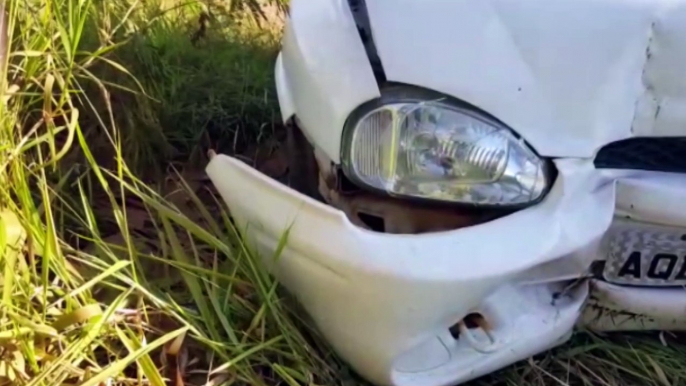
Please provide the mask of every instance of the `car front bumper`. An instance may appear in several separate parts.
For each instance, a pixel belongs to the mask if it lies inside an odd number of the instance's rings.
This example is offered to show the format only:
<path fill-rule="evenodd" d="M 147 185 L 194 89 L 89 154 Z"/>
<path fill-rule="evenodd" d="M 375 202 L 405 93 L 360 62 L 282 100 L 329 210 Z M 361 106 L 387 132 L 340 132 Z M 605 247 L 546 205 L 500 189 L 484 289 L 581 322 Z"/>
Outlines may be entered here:
<path fill-rule="evenodd" d="M 603 236 L 612 222 L 615 208 L 615 182 L 599 174 L 588 161 L 562 160 L 555 162 L 560 174 L 547 198 L 538 205 L 488 223 L 452 231 L 414 235 L 394 235 L 372 232 L 356 227 L 339 210 L 314 200 L 271 179 L 234 158 L 218 154 L 208 165 L 207 171 L 250 245 L 256 249 L 286 288 L 297 297 L 323 334 L 342 357 L 364 376 L 378 384 L 393 385 L 450 385 L 478 377 L 545 350 L 566 340 L 583 311 L 588 289 L 585 284 L 563 291 L 569 280 L 582 276 L 596 257 Z M 462 331 L 457 338 L 450 334 L 450 328 L 470 313 L 479 313 L 488 321 L 488 327 Z M 279 257 L 274 257 L 274 252 L 286 233 L 288 242 Z"/>

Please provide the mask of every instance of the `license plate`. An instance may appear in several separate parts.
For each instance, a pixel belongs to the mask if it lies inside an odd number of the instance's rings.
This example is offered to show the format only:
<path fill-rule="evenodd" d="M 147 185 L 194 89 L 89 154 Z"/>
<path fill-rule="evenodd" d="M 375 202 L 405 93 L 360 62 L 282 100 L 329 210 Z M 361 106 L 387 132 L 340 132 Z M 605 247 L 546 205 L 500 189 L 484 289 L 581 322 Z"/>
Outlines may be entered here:
<path fill-rule="evenodd" d="M 606 238 L 607 254 L 603 277 L 609 282 L 618 284 L 648 286 L 686 286 L 686 228 L 671 227 L 625 221 L 620 221 L 614 223 Z"/>

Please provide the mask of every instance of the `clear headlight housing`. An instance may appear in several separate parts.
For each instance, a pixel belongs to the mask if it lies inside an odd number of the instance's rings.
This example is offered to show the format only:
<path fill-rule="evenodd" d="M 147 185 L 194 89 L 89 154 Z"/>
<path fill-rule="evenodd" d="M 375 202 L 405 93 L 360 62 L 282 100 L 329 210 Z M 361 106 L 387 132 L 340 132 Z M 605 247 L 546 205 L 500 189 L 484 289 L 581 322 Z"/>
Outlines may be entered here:
<path fill-rule="evenodd" d="M 541 199 L 550 187 L 549 164 L 534 153 L 523 140 L 518 138 L 505 126 L 475 109 L 445 99 L 425 100 L 404 96 L 404 98 L 387 98 L 390 102 L 373 103 L 352 115 L 345 130 L 342 159 L 344 174 L 356 184 L 397 196 L 466 204 L 490 206 L 519 206 L 533 203 Z"/>

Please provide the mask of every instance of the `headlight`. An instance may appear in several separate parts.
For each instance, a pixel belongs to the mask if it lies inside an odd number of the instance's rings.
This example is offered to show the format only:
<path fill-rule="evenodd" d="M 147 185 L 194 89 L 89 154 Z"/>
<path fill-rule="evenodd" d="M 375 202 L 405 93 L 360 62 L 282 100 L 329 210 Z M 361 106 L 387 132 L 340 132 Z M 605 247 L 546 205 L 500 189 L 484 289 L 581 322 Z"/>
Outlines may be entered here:
<path fill-rule="evenodd" d="M 467 204 L 498 206 L 514 206 L 532 203 L 542 198 L 549 186 L 549 164 L 538 156 L 505 126 L 475 109 L 444 97 L 428 99 L 427 95 L 436 95 L 422 90 L 415 92 L 400 87 L 399 92 L 386 94 L 379 100 L 362 107 L 349 118 L 343 140 L 343 171 L 349 179 L 361 186 L 383 191 L 391 195 Z"/>

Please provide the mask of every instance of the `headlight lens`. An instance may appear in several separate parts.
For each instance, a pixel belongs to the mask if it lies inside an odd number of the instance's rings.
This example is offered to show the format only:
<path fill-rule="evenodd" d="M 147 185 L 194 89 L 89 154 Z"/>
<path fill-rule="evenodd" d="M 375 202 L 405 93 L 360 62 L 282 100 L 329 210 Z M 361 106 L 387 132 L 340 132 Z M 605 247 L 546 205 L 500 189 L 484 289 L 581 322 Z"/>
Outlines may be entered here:
<path fill-rule="evenodd" d="M 386 104 L 368 111 L 348 126 L 344 140 L 343 161 L 344 173 L 352 180 L 364 186 L 384 191 L 392 195 L 468 204 L 510 206 L 527 204 L 539 200 L 549 188 L 548 164 L 534 153 L 522 140 L 517 138 L 509 129 L 482 114 L 461 106 L 439 102 L 400 102 Z"/>

